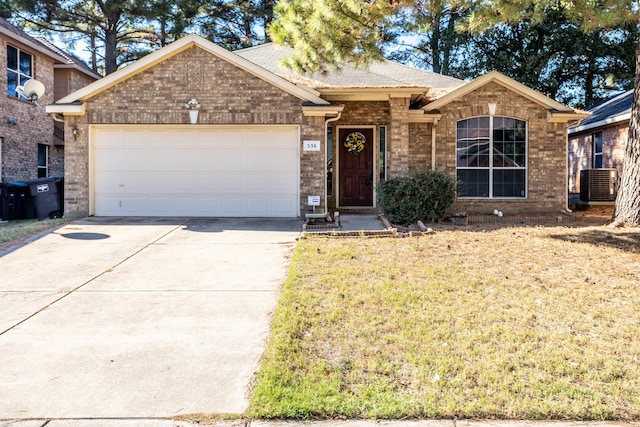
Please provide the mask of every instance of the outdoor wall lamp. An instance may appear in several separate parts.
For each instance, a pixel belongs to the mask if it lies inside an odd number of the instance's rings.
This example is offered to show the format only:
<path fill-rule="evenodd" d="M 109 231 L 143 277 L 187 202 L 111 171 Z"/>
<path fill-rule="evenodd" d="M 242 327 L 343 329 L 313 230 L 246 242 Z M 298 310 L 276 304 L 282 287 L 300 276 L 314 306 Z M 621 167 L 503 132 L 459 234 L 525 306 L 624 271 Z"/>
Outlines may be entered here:
<path fill-rule="evenodd" d="M 196 124 L 198 120 L 199 110 L 201 106 L 201 104 L 194 98 L 193 98 L 187 102 L 186 101 L 185 106 L 188 110 L 191 124 Z"/>
<path fill-rule="evenodd" d="M 78 128 L 74 126 L 75 127 L 71 128 L 71 132 L 74 138 L 74 140 L 76 140 L 79 134 L 79 132 Z"/>

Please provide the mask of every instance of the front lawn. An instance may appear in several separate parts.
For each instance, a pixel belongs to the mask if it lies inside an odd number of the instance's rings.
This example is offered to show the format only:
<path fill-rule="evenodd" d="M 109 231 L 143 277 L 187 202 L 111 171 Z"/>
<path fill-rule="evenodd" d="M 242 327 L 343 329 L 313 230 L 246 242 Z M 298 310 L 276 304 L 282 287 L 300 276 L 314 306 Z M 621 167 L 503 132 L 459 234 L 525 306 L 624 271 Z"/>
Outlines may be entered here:
<path fill-rule="evenodd" d="M 640 230 L 629 229 L 545 227 L 504 228 L 491 231 L 469 226 L 467 231 L 446 230 L 427 237 L 397 239 L 335 239 L 316 237 L 300 241 L 294 253 L 290 271 L 273 321 L 272 334 L 254 389 L 248 416 L 258 418 L 455 418 L 638 420 L 640 414 Z"/>
<path fill-rule="evenodd" d="M 44 231 L 58 226 L 70 220 L 62 218 L 57 219 L 47 219 L 40 221 L 36 219 L 24 220 L 19 220 L 0 222 L 0 250 L 23 241 L 27 238 Z"/>

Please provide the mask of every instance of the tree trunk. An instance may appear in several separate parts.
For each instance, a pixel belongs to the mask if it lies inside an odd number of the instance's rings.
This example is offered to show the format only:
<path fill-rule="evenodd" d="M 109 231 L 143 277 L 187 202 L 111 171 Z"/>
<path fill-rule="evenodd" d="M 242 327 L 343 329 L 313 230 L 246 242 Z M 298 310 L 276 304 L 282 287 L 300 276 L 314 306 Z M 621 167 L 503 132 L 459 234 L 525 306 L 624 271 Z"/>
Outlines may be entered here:
<path fill-rule="evenodd" d="M 117 70 L 117 58 L 118 54 L 117 49 L 117 34 L 116 25 L 107 27 L 105 34 L 104 56 L 105 72 L 105 76 L 111 74 Z"/>
<path fill-rule="evenodd" d="M 629 130 L 623 165 L 623 170 L 620 188 L 616 199 L 613 226 L 640 226 L 640 38 L 636 48 L 636 61 L 634 93 Z"/>

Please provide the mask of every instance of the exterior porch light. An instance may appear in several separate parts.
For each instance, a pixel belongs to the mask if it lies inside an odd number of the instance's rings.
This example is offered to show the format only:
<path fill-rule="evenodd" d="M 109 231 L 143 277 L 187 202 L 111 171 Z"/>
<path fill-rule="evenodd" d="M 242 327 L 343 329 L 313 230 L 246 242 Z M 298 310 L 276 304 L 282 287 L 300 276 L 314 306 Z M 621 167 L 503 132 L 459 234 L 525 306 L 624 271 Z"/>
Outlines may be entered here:
<path fill-rule="evenodd" d="M 198 120 L 199 110 L 201 106 L 201 104 L 194 98 L 193 98 L 187 102 L 186 101 L 185 106 L 188 110 L 191 124 L 196 124 Z"/>
<path fill-rule="evenodd" d="M 496 111 L 496 103 L 488 103 L 489 114 L 490 116 L 494 116 Z"/>

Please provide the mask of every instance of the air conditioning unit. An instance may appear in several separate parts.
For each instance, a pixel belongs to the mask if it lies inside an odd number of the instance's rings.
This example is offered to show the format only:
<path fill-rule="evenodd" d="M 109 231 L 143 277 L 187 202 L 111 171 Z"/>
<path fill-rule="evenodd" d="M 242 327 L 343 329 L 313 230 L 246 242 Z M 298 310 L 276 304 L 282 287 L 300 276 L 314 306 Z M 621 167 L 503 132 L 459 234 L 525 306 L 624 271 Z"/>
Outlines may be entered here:
<path fill-rule="evenodd" d="M 617 180 L 617 169 L 587 169 L 580 171 L 580 200 L 584 202 L 590 202 L 597 201 L 608 202 L 615 201 L 617 190 L 616 186 Z"/>

